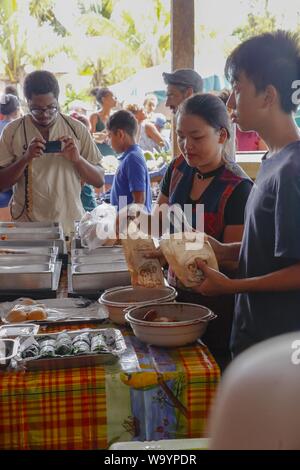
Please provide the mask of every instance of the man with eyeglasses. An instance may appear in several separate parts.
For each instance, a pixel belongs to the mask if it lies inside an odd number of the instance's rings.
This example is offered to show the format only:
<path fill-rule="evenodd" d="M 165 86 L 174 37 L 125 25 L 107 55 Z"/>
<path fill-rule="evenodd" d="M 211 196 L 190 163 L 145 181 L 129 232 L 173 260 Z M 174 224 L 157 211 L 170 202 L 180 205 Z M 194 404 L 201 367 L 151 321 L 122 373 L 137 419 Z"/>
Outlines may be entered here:
<path fill-rule="evenodd" d="M 104 183 L 104 172 L 100 163 L 102 156 L 93 141 L 87 128 L 78 121 L 61 113 L 58 105 L 59 86 L 55 76 L 47 71 L 36 71 L 31 73 L 25 78 L 24 87 L 24 94 L 28 104 L 29 111 L 25 116 L 10 123 L 4 130 L 0 140 L 0 188 L 14 186 L 14 192 L 11 204 L 12 219 L 22 221 L 60 221 L 66 234 L 70 233 L 73 228 L 73 221 L 81 218 L 84 212 L 80 197 L 81 187 L 81 180 L 96 187 L 101 187 Z M 54 153 L 45 153 L 46 143 L 52 141 L 61 141 L 61 151 Z"/>

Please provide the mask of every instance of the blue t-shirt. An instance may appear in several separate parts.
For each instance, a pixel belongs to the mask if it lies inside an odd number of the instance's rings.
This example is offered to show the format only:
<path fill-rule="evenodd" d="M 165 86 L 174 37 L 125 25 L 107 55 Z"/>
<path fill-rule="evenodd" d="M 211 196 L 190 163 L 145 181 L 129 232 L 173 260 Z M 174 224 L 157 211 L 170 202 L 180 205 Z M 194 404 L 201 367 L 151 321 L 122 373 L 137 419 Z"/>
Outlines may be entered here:
<path fill-rule="evenodd" d="M 135 144 L 127 149 L 119 158 L 120 164 L 115 174 L 112 186 L 110 199 L 112 205 L 117 206 L 118 210 L 125 206 L 125 203 L 120 203 L 119 199 L 122 195 L 127 197 L 127 205 L 133 203 L 133 199 L 132 192 L 145 192 L 145 206 L 148 212 L 151 212 L 151 205 L 152 201 L 151 197 L 150 180 L 146 162 L 142 150 L 139 145 Z"/>
<path fill-rule="evenodd" d="M 239 271 L 239 278 L 248 278 L 265 275 L 292 265 L 300 261 L 300 140 L 290 144 L 273 156 L 262 161 L 261 168 L 246 204 L 244 234 L 240 256 Z M 300 290 L 280 292 L 241 293 L 236 296 L 235 314 L 231 339 L 231 350 L 235 355 L 253 344 L 274 336 L 300 329 Z"/>

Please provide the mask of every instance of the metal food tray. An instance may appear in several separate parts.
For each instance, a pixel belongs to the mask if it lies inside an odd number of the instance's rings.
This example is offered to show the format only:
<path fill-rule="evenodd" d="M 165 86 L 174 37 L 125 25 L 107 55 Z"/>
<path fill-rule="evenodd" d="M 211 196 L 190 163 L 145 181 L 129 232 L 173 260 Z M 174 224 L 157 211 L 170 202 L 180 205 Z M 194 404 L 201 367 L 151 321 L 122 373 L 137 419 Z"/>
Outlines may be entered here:
<path fill-rule="evenodd" d="M 42 264 L 27 266 L 23 265 L 19 266 L 18 265 L 10 266 L 0 266 L 0 291 L 14 290 L 13 291 L 19 290 L 21 291 L 41 289 L 50 289 L 52 288 L 55 269 L 55 263 L 50 263 L 46 264 Z"/>
<path fill-rule="evenodd" d="M 112 287 L 116 287 L 122 285 L 126 285 L 130 284 L 130 275 L 126 263 L 118 263 L 100 264 L 94 265 L 90 264 L 84 265 L 72 265 L 70 269 L 72 280 L 72 290 L 75 292 L 91 292 L 89 291 L 97 292 L 105 290 Z"/>
<path fill-rule="evenodd" d="M 113 262 L 125 262 L 125 257 L 124 252 L 122 247 L 102 247 L 97 249 L 92 250 L 84 249 L 75 249 L 71 250 L 71 256 L 72 264 L 99 264 Z"/>
<path fill-rule="evenodd" d="M 53 240 L 49 239 L 38 239 L 34 240 L 30 239 L 26 240 L 17 240 L 19 239 L 11 240 L 13 239 L 7 240 L 0 240 L 0 249 L 13 249 L 30 249 L 34 248 L 35 250 L 41 248 L 48 249 L 53 247 L 58 248 L 58 254 L 62 254 L 66 253 L 66 244 L 64 239 L 57 239 Z"/>
<path fill-rule="evenodd" d="M 78 237 L 74 236 L 71 242 L 71 250 L 81 249 L 85 250 L 89 250 L 87 248 L 82 246 L 81 239 L 78 235 Z M 91 251 L 95 251 L 97 250 L 115 248 L 122 249 L 122 245 L 120 243 L 119 245 L 107 246 L 102 246 Z"/>
<path fill-rule="evenodd" d="M 1 255 L 0 260 L 0 266 L 21 266 L 25 265 L 28 266 L 32 265 L 49 264 L 53 264 L 56 260 L 56 255 L 38 254 L 24 254 L 20 255 L 12 254 L 10 255 Z"/>
<path fill-rule="evenodd" d="M 0 239 L 4 241 L 17 240 L 21 241 L 34 240 L 57 240 L 62 238 L 62 233 L 58 228 L 50 229 L 46 229 L 38 228 L 40 229 L 24 228 L 11 228 L 13 229 L 0 228 Z"/>
<path fill-rule="evenodd" d="M 26 370 L 38 370 L 59 369 L 79 367 L 86 367 L 98 365 L 109 364 L 115 362 L 118 358 L 126 349 L 126 344 L 122 334 L 119 330 L 112 328 L 108 328 L 104 329 L 93 329 L 69 330 L 64 330 L 72 337 L 74 337 L 85 332 L 99 334 L 107 333 L 115 335 L 116 348 L 111 350 L 111 352 L 93 353 L 80 355 L 60 356 L 49 358 L 28 358 L 22 359 L 19 354 L 18 362 L 20 366 L 24 366 Z M 36 339 L 44 336 L 56 338 L 59 333 L 49 333 L 51 334 L 38 335 L 34 335 Z M 20 336 L 18 346 L 27 338 Z"/>
<path fill-rule="evenodd" d="M 9 365 L 12 358 L 16 356 L 19 346 L 19 339 L 0 338 L 0 370 L 5 370 Z"/>
<path fill-rule="evenodd" d="M 58 253 L 58 247 L 56 246 L 40 246 L 42 247 L 36 246 L 31 247 L 27 246 L 19 246 L 15 248 L 11 247 L 5 247 L 4 248 L 3 243 L 0 242 L 0 261 L 1 265 L 2 263 L 3 256 L 7 256 L 40 255 L 45 255 L 54 256 L 56 257 Z"/>
<path fill-rule="evenodd" d="M 36 228 L 40 229 L 47 228 L 45 229 L 61 228 L 61 224 L 58 222 L 19 222 L 9 221 L 3 222 L 4 221 L 0 222 L 0 229 L 23 228 L 37 229 Z"/>

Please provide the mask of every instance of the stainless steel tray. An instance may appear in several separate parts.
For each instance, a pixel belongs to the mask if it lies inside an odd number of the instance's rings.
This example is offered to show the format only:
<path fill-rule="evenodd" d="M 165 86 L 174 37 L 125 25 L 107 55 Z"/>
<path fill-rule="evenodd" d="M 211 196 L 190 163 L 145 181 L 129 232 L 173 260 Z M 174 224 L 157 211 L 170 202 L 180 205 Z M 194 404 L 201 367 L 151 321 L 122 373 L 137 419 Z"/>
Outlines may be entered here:
<path fill-rule="evenodd" d="M 130 284 L 130 274 L 127 269 L 127 266 L 119 263 L 115 264 L 106 265 L 79 265 L 69 266 L 69 291 L 75 293 L 82 293 L 97 292 L 105 290 L 111 287 L 116 287 L 122 285 L 126 285 Z M 98 271 L 102 268 L 102 272 Z M 108 267 L 105 269 L 102 267 Z"/>
<path fill-rule="evenodd" d="M 109 263 L 91 264 L 76 264 L 78 265 L 73 264 L 72 267 L 72 273 L 75 274 L 81 274 L 79 273 L 88 274 L 92 274 L 97 273 L 101 274 L 106 273 L 116 273 L 126 271 L 128 271 L 127 265 L 125 261 L 123 262 L 113 262 Z"/>
<path fill-rule="evenodd" d="M 104 329 L 88 329 L 65 331 L 72 337 L 73 337 L 84 332 L 88 332 L 92 334 L 109 334 L 115 336 L 115 347 L 110 349 L 111 351 L 100 353 L 93 353 L 80 355 L 60 356 L 49 358 L 30 358 L 24 359 L 20 358 L 20 353 L 17 361 L 18 367 L 23 366 L 27 370 L 36 370 L 59 369 L 63 368 L 86 367 L 111 363 L 115 362 L 118 358 L 126 349 L 125 341 L 122 334 L 119 330 L 111 328 Z M 51 337 L 55 339 L 59 333 L 50 333 L 52 334 L 40 335 L 33 335 L 37 339 L 43 336 Z M 27 339 L 21 336 L 18 340 L 18 346 Z"/>
<path fill-rule="evenodd" d="M 3 222 L 4 221 L 0 222 L 0 228 L 40 228 L 45 228 L 49 229 L 56 228 L 61 228 L 61 224 L 58 222 L 17 222 L 11 221 Z"/>
<path fill-rule="evenodd" d="M 124 252 L 122 247 L 102 247 L 94 250 L 82 249 L 75 249 L 71 250 L 71 258 L 72 264 L 98 264 L 114 262 L 126 262 Z"/>
<path fill-rule="evenodd" d="M 45 255 L 54 256 L 56 257 L 58 253 L 58 247 L 56 246 L 35 246 L 31 247 L 27 246 L 9 247 L 3 247 L 3 243 L 0 242 L 0 262 L 2 265 L 2 256 L 15 256 L 32 255 L 30 254 L 37 255 Z"/>
<path fill-rule="evenodd" d="M 8 266 L 35 265 L 55 263 L 56 259 L 56 255 L 38 254 L 27 254 L 19 255 L 14 254 L 10 255 L 0 255 L 0 266 Z"/>
<path fill-rule="evenodd" d="M 41 229 L 23 228 L 22 229 L 16 228 L 8 229 L 4 228 L 0 228 L 0 239 L 4 241 L 16 240 L 20 241 L 35 240 L 58 240 L 62 238 L 62 233 L 58 228 L 50 229 L 45 229 L 39 228 Z"/>
<path fill-rule="evenodd" d="M 54 263 L 44 264 L 26 266 L 0 266 L 0 291 L 7 290 L 14 290 L 12 291 L 20 290 L 25 291 L 25 290 L 48 289 L 52 289 L 55 267 Z"/>
<path fill-rule="evenodd" d="M 35 240 L 29 239 L 31 240 L 15 240 L 9 239 L 11 240 L 0 240 L 0 249 L 21 249 L 32 248 L 37 249 L 42 247 L 47 249 L 54 247 L 58 247 L 58 254 L 62 254 L 66 253 L 66 242 L 62 239 L 53 240 L 47 239 L 41 240 L 39 239 Z"/>

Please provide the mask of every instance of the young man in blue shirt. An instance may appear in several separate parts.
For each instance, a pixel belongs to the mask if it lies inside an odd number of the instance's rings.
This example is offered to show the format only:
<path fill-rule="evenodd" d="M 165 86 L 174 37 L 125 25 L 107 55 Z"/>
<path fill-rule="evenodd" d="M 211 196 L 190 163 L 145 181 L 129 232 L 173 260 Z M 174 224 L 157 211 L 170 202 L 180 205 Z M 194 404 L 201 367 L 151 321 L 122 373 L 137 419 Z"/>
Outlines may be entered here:
<path fill-rule="evenodd" d="M 237 278 L 231 279 L 207 267 L 203 262 L 199 261 L 199 268 L 203 270 L 206 280 L 196 289 L 204 295 L 236 294 L 235 314 L 231 339 L 231 348 L 234 356 L 252 345 L 268 338 L 288 332 L 300 330 L 300 136 L 293 115 L 299 103 L 299 90 L 295 90 L 300 76 L 300 46 L 298 36 L 282 31 L 278 31 L 250 38 L 235 49 L 227 59 L 226 70 L 227 77 L 232 81 L 233 89 L 227 104 L 229 108 L 233 108 L 232 118 L 243 131 L 255 130 L 267 144 L 269 151 L 264 158 L 246 206 L 243 243 L 222 244 L 211 240 L 220 265 L 239 260 L 239 270 Z"/>
<path fill-rule="evenodd" d="M 142 149 L 135 141 L 138 125 L 137 121 L 133 114 L 123 109 L 112 114 L 107 123 L 107 127 L 111 141 L 111 145 L 116 152 L 121 155 L 119 158 L 120 164 L 115 174 L 111 190 L 111 204 L 117 207 L 118 211 L 126 205 L 134 203 L 143 204 L 147 212 L 151 212 L 151 196 L 150 179 Z"/>

